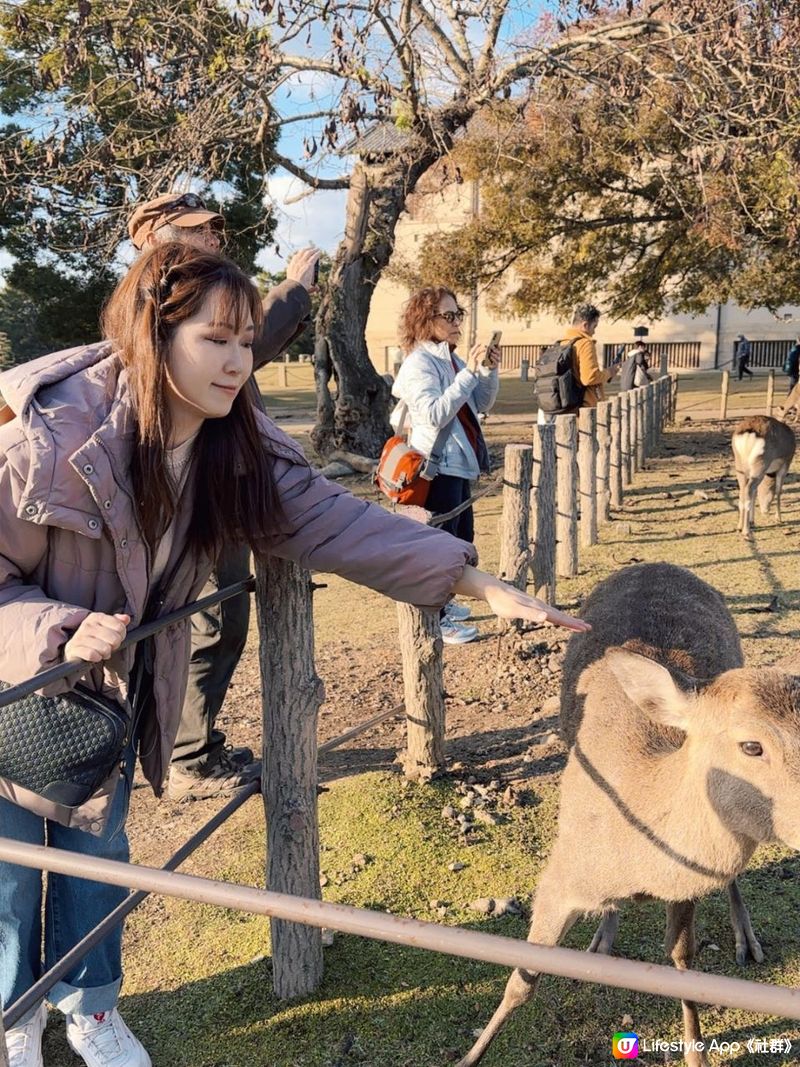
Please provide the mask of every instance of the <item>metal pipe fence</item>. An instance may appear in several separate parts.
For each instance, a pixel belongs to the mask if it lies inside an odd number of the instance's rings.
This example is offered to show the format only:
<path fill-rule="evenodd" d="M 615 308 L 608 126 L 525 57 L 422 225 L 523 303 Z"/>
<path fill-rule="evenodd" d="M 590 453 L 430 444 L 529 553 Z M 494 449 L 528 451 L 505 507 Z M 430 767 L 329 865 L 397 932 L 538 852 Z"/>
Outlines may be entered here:
<path fill-rule="evenodd" d="M 205 878 L 85 856 L 45 846 L 32 845 L 0 838 L 0 860 L 20 865 L 197 902 L 274 917 L 306 925 L 331 928 L 341 932 L 460 957 L 668 997 L 800 1019 L 800 990 L 605 956 L 554 946 L 544 946 L 458 927 L 450 927 L 348 906 L 226 883 Z"/>

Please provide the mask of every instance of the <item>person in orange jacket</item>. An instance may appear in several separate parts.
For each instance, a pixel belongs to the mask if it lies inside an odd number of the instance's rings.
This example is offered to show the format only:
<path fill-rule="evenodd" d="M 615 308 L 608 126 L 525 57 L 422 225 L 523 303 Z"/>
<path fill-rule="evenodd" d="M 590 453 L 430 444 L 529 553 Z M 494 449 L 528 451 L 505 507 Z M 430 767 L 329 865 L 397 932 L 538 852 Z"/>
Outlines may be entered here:
<path fill-rule="evenodd" d="M 571 327 L 565 332 L 564 341 L 574 340 L 573 357 L 573 372 L 585 390 L 581 406 L 594 407 L 605 398 L 604 385 L 611 381 L 618 373 L 619 365 L 613 365 L 605 370 L 600 367 L 594 335 L 600 318 L 600 312 L 593 304 L 580 304 L 575 310 Z"/>

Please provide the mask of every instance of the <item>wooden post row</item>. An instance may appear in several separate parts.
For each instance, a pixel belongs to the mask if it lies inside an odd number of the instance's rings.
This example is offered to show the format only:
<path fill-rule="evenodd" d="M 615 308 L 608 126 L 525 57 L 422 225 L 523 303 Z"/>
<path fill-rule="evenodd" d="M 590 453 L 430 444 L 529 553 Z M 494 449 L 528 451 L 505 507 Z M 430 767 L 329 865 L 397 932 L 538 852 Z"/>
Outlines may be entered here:
<path fill-rule="evenodd" d="M 775 378 L 775 372 L 774 368 L 770 368 L 768 375 L 767 388 L 766 411 L 767 416 L 771 416 L 773 412 L 774 400 Z"/>
<path fill-rule="evenodd" d="M 730 376 L 729 371 L 726 369 L 722 371 L 721 382 L 720 409 L 720 419 L 724 421 L 727 417 L 727 408 Z"/>
<path fill-rule="evenodd" d="M 610 486 L 611 478 L 611 401 L 601 401 L 597 407 L 597 455 L 596 478 L 596 522 L 598 527 L 610 521 L 611 490 Z"/>
<path fill-rule="evenodd" d="M 533 460 L 533 446 L 518 444 L 510 444 L 505 447 L 502 509 L 500 527 L 500 578 L 525 592 L 527 586 L 528 573 L 531 561 L 530 540 L 530 507 Z M 498 620 L 501 633 L 515 627 L 511 620 Z"/>
<path fill-rule="evenodd" d="M 580 505 L 580 543 L 583 547 L 597 544 L 596 477 L 597 433 L 597 413 L 595 408 L 586 407 L 579 410 L 578 417 L 578 458 Z"/>
<path fill-rule="evenodd" d="M 560 415 L 555 418 L 556 469 L 557 487 L 556 548 L 556 572 L 559 577 L 571 577 L 577 575 L 578 565 L 577 538 L 577 417 L 573 415 Z"/>
<path fill-rule="evenodd" d="M 315 669 L 311 576 L 296 564 L 273 557 L 266 562 L 256 562 L 256 591 L 263 716 L 263 792 L 267 825 L 267 889 L 320 900 L 319 835 L 317 816 L 317 717 L 324 694 Z M 275 918 L 271 920 L 274 991 L 280 999 L 309 995 L 319 988 L 323 971 L 321 930 Z"/>
<path fill-rule="evenodd" d="M 535 596 L 555 604 L 556 592 L 556 444 L 555 440 L 556 428 L 552 422 L 544 425 L 536 425 L 534 429 L 534 459 L 531 518 L 534 543 L 533 570 Z"/>

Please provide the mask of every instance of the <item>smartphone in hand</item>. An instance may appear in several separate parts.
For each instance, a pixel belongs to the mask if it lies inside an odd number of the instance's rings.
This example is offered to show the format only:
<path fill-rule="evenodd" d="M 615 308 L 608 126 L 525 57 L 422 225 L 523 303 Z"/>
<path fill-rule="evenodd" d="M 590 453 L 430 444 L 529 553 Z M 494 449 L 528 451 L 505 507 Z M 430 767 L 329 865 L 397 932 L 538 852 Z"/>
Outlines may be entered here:
<path fill-rule="evenodd" d="M 499 346 L 502 338 L 502 331 L 497 330 L 492 335 L 487 347 L 487 352 L 494 348 Z M 487 357 L 482 362 L 482 366 L 489 368 L 492 366 Z"/>

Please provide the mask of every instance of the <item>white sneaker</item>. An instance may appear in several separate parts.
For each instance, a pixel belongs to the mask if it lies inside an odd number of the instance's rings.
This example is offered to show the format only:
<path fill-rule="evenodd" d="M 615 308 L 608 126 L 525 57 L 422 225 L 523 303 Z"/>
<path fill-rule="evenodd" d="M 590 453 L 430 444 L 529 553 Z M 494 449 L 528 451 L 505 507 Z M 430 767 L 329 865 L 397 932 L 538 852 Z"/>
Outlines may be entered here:
<path fill-rule="evenodd" d="M 447 644 L 460 644 L 467 643 L 475 639 L 478 635 L 478 629 L 474 626 L 466 626 L 450 619 L 446 617 L 440 620 L 440 627 L 443 642 Z"/>
<path fill-rule="evenodd" d="M 6 1031 L 6 1044 L 10 1067 L 43 1067 L 43 1063 L 41 1046 L 43 1033 L 47 1023 L 47 1006 L 42 1002 L 33 1017 L 25 1024 L 16 1026 Z"/>
<path fill-rule="evenodd" d="M 450 600 L 445 606 L 444 610 L 446 617 L 452 621 L 462 622 L 471 616 L 471 610 L 467 605 L 458 603 L 454 600 Z"/>
<path fill-rule="evenodd" d="M 87 1067 L 152 1067 L 151 1059 L 145 1049 L 125 1024 L 118 1010 L 87 1015 L 66 1015 L 66 1032 L 68 1043 L 75 1053 L 83 1059 Z"/>

